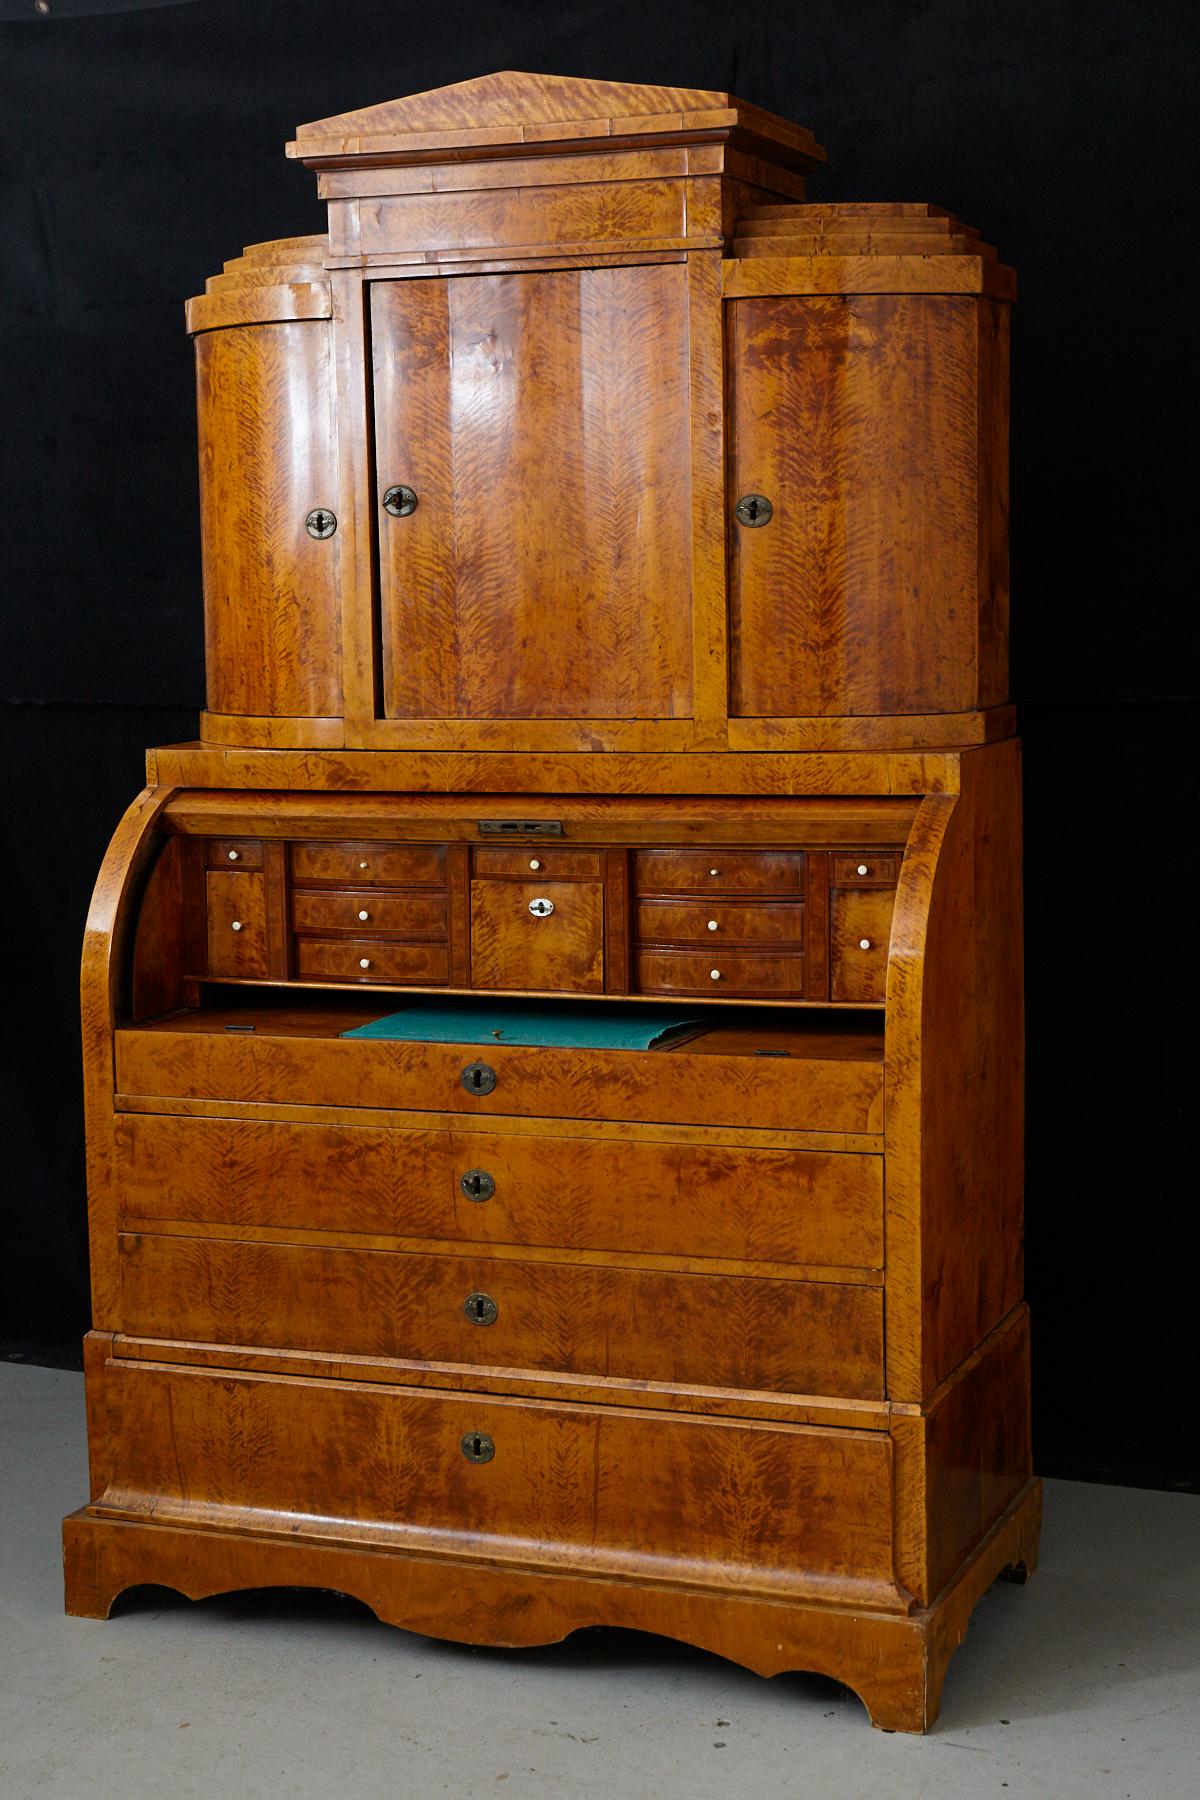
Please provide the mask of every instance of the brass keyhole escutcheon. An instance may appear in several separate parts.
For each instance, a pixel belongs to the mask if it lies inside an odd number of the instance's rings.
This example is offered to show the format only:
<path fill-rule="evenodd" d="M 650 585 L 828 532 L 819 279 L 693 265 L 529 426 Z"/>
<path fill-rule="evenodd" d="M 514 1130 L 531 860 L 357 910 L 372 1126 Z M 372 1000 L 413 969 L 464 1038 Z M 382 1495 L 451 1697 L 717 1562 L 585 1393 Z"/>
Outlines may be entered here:
<path fill-rule="evenodd" d="M 751 493 L 740 497 L 735 508 L 735 516 L 740 524 L 750 527 L 760 527 L 766 525 L 773 515 L 773 506 L 771 501 L 763 494 Z"/>
<path fill-rule="evenodd" d="M 481 1292 L 475 1292 L 468 1295 L 464 1303 L 464 1312 L 471 1323 L 481 1326 L 489 1326 L 495 1323 L 498 1316 L 498 1304 L 492 1296 Z"/>
<path fill-rule="evenodd" d="M 498 1078 L 494 1069 L 480 1060 L 467 1065 L 461 1072 L 460 1079 L 462 1087 L 470 1094 L 480 1096 L 490 1094 L 496 1087 Z"/>
<path fill-rule="evenodd" d="M 495 1443 L 491 1436 L 482 1432 L 468 1432 L 461 1438 L 461 1450 L 464 1457 L 470 1462 L 478 1464 L 489 1462 L 495 1455 Z"/>
<path fill-rule="evenodd" d="M 337 519 L 335 514 L 327 508 L 318 507 L 311 510 L 307 515 L 305 523 L 309 535 L 316 539 L 324 540 L 333 536 L 337 528 Z"/>
<path fill-rule="evenodd" d="M 473 1202 L 482 1203 L 488 1200 L 494 1195 L 496 1188 L 495 1178 L 488 1172 L 480 1169 L 473 1169 L 464 1173 L 460 1178 L 460 1188 L 464 1195 Z"/>
<path fill-rule="evenodd" d="M 403 517 L 413 514 L 418 503 L 418 496 L 412 488 L 402 483 L 388 487 L 383 496 L 383 504 L 386 511 L 393 517 Z"/>

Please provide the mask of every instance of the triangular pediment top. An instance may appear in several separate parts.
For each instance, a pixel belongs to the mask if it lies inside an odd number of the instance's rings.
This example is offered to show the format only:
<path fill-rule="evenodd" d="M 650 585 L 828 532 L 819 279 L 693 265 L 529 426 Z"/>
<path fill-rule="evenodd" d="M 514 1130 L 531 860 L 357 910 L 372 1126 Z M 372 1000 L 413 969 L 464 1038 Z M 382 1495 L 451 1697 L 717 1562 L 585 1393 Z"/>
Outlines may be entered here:
<path fill-rule="evenodd" d="M 824 155 L 809 132 L 721 91 L 511 71 L 498 72 L 301 125 L 287 154 L 308 161 L 413 153 L 426 149 L 515 145 L 609 137 L 647 137 L 741 127 L 815 163 Z"/>

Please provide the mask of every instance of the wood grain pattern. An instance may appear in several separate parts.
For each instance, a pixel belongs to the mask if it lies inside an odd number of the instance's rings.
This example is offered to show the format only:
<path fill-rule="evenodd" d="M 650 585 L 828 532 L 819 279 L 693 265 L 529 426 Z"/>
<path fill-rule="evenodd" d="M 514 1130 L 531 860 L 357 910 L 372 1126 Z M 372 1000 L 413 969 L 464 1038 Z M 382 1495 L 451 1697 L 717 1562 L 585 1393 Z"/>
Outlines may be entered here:
<path fill-rule="evenodd" d="M 206 877 L 208 946 L 206 970 L 193 970 L 192 974 L 207 973 L 214 977 L 266 977 L 268 972 L 267 929 L 267 894 L 264 875 L 254 872 L 240 873 L 209 870 Z"/>
<path fill-rule="evenodd" d="M 209 708 L 213 713 L 332 716 L 341 713 L 340 627 L 334 539 L 318 541 L 307 534 L 305 520 L 311 509 L 338 505 L 333 438 L 332 371 L 328 325 L 316 320 L 260 325 L 202 333 L 196 344 L 200 458 L 200 484 Z"/>
<path fill-rule="evenodd" d="M 352 1543 L 303 1545 L 230 1531 L 207 1535 L 191 1528 L 92 1516 L 87 1508 L 70 1516 L 64 1526 L 67 1611 L 80 1616 L 106 1618 L 118 1594 L 143 1580 L 173 1588 L 193 1599 L 238 1589 L 297 1583 L 353 1594 L 389 1623 L 452 1640 L 516 1646 L 559 1641 L 578 1628 L 600 1624 L 656 1632 L 696 1644 L 767 1676 L 798 1668 L 843 1680 L 858 1695 L 877 1729 L 923 1733 L 937 1720 L 945 1672 L 981 1596 L 1007 1566 L 1036 1567 L 1041 1511 L 1041 1484 L 1033 1483 L 989 1534 L 959 1581 L 932 1606 L 903 1616 L 703 1593 L 570 1575 L 519 1572 L 476 1564 L 449 1564 L 457 1579 L 448 1580 L 445 1561 L 366 1549 Z"/>
<path fill-rule="evenodd" d="M 830 998 L 835 1001 L 877 1001 L 883 999 L 886 980 L 894 896 L 892 888 L 838 888 L 832 895 L 830 925 Z"/>
<path fill-rule="evenodd" d="M 641 948 L 636 958 L 637 984 L 641 992 L 677 993 L 708 997 L 718 994 L 770 998 L 802 997 L 806 990 L 804 957 L 797 955 L 779 955 L 727 949 L 692 950 L 658 947 Z"/>
<path fill-rule="evenodd" d="M 899 877 L 887 982 L 888 1246 L 895 1287 L 888 1306 L 889 1390 L 900 1399 L 924 1398 L 1020 1301 L 1023 1282 L 1023 1138 L 1024 1070 L 1021 900 L 1020 748 L 1011 743 L 971 754 L 961 796 L 929 796 L 917 818 Z"/>
<path fill-rule="evenodd" d="M 498 1045 L 482 1052 L 499 1077 L 490 1095 L 468 1093 L 459 1079 L 464 1066 L 480 1057 L 480 1047 L 346 1039 L 336 1033 L 378 1015 L 378 1005 L 353 1006 L 336 1008 L 212 1008 L 116 1034 L 117 1083 L 120 1093 L 358 1106 L 382 1105 L 499 1115 L 514 1112 L 539 1116 L 872 1131 L 880 1122 L 884 1097 L 881 1035 L 868 1029 L 816 1030 L 800 1025 L 712 1028 L 678 1048 L 652 1052 L 568 1051 Z M 788 1050 L 786 1058 L 759 1058 L 758 1048 Z M 226 1032 L 229 1023 L 255 1026 L 253 1034 Z"/>
<path fill-rule="evenodd" d="M 860 1398 L 883 1397 L 883 1296 L 876 1287 L 503 1259 L 482 1254 L 420 1253 L 125 1232 L 121 1237 L 121 1329 L 142 1336 L 171 1336 L 230 1345 L 267 1345 L 469 1365 L 479 1370 L 532 1368 L 603 1376 L 615 1381 L 653 1381 Z M 465 1303 L 477 1292 L 493 1299 L 499 1311 L 493 1324 L 473 1324 Z"/>
<path fill-rule="evenodd" d="M 604 992 L 604 899 L 602 883 L 545 881 L 540 875 L 523 882 L 476 880 L 471 885 L 471 963 L 474 982 L 481 987 L 595 993 Z M 530 909 L 547 902 L 554 910 L 548 916 L 536 916 Z"/>
<path fill-rule="evenodd" d="M 344 795 L 458 793 L 538 796 L 588 795 L 693 797 L 699 791 L 711 796 L 783 797 L 805 795 L 913 798 L 932 792 L 956 792 L 959 784 L 959 751 L 938 749 L 899 754 L 868 750 L 825 754 L 708 752 L 691 754 L 612 752 L 601 755 L 555 751 L 535 754 L 492 750 L 400 752 L 386 747 L 323 753 L 320 766 L 322 791 Z M 312 757 L 306 752 L 238 748 L 210 749 L 199 742 L 155 748 L 153 781 L 177 788 L 280 792 L 312 790 Z"/>
<path fill-rule="evenodd" d="M 762 1263 L 881 1267 L 883 1254 L 882 1159 L 877 1156 L 650 1138 L 625 1139 L 584 1135 L 554 1121 L 532 1135 L 500 1129 L 403 1128 L 386 1115 L 349 1126 L 253 1118 L 176 1117 L 126 1113 L 115 1122 L 115 1157 L 123 1227 L 171 1221 L 454 1241 L 599 1250 Z M 482 1202 L 468 1196 L 462 1179 L 478 1169 L 491 1176 L 495 1191 Z"/>
<path fill-rule="evenodd" d="M 380 509 L 385 711 L 389 717 L 670 719 L 686 717 L 691 704 L 686 294 L 679 268 L 668 266 L 377 284 L 372 303 L 380 487 L 406 482 L 421 498 L 411 516 L 393 519 Z"/>
<path fill-rule="evenodd" d="M 494 1558 L 511 1565 L 633 1577 L 726 1591 L 805 1597 L 904 1614 L 912 1603 L 896 1589 L 891 1570 L 891 1445 L 886 1433 L 690 1419 L 606 1406 L 592 1408 L 347 1382 L 300 1382 L 233 1371 L 111 1361 L 103 1369 L 112 1479 L 92 1505 L 96 1515 L 142 1517 L 149 1494 L 157 1522 L 284 1533 L 300 1544 L 339 1540 L 438 1554 L 476 1554 L 485 1539 Z M 460 1440 L 467 1433 L 488 1433 L 497 1445 L 494 1461 L 475 1467 L 462 1456 Z M 173 1421 L 170 1435 L 155 1428 L 164 1415 Z"/>
<path fill-rule="evenodd" d="M 976 308 L 972 300 L 887 296 L 874 297 L 740 300 L 732 303 L 733 496 L 756 491 L 773 500 L 774 516 L 763 528 L 734 527 L 731 552 L 732 712 L 744 715 L 923 713 L 966 710 L 980 703 L 975 601 L 980 551 L 977 426 L 979 377 Z"/>

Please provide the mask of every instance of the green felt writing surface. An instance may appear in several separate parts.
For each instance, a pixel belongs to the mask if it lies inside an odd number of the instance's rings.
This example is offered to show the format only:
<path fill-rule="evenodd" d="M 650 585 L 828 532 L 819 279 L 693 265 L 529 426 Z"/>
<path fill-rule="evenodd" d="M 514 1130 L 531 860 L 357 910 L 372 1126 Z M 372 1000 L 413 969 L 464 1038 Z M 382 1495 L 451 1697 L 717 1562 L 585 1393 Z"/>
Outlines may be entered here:
<path fill-rule="evenodd" d="M 481 1000 L 414 1004 L 343 1033 L 344 1037 L 472 1044 L 500 1044 L 559 1047 L 646 1050 L 670 1034 L 699 1024 L 696 1014 L 640 1007 L 566 1002 L 497 1002 Z"/>

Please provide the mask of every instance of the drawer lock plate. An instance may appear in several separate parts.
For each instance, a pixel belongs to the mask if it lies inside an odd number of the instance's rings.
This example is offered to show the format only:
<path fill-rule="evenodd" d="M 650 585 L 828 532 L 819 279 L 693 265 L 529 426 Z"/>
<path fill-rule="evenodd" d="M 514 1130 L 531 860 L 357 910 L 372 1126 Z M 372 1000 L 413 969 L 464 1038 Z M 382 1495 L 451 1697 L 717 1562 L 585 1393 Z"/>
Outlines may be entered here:
<path fill-rule="evenodd" d="M 497 1321 L 499 1309 L 496 1300 L 491 1296 L 482 1292 L 473 1292 L 465 1299 L 463 1309 L 466 1316 L 474 1324 L 481 1326 L 490 1326 Z"/>
<path fill-rule="evenodd" d="M 470 1094 L 479 1096 L 490 1094 L 496 1087 L 498 1078 L 494 1069 L 489 1065 L 481 1061 L 476 1061 L 466 1066 L 462 1071 L 460 1077 L 461 1085 Z"/>

